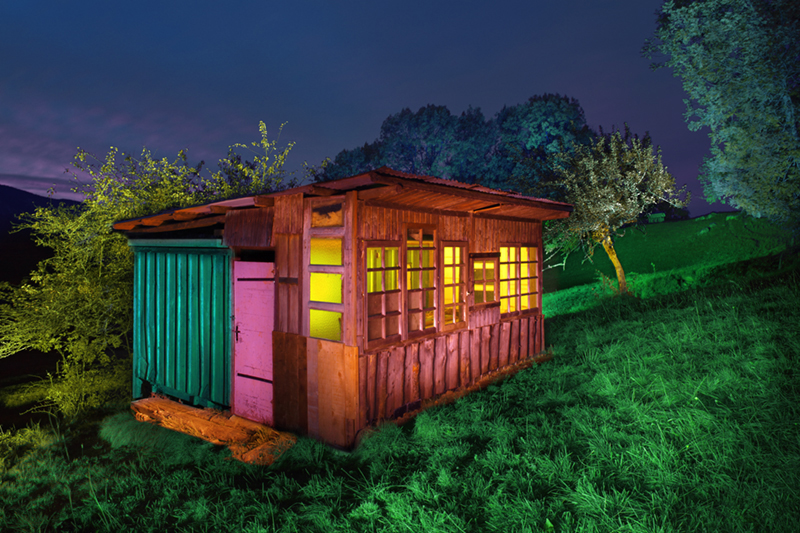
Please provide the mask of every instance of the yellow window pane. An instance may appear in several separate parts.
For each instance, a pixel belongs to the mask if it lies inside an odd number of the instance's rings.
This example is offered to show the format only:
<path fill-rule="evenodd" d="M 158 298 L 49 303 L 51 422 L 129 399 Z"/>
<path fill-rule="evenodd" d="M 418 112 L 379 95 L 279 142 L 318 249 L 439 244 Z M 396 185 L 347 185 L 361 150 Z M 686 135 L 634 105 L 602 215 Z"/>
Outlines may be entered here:
<path fill-rule="evenodd" d="M 526 262 L 520 265 L 521 274 L 519 276 L 523 278 L 530 277 L 529 272 L 529 266 Z"/>
<path fill-rule="evenodd" d="M 483 279 L 491 281 L 495 279 L 495 266 L 493 262 L 487 262 L 485 265 L 485 278 Z"/>
<path fill-rule="evenodd" d="M 444 304 L 446 305 L 454 303 L 453 294 L 453 287 L 445 287 L 444 292 Z"/>
<path fill-rule="evenodd" d="M 475 304 L 485 303 L 484 302 L 484 285 L 480 285 L 476 284 L 474 288 L 474 296 Z"/>
<path fill-rule="evenodd" d="M 503 313 L 507 313 L 508 311 L 508 299 L 506 298 L 501 298 L 500 303 L 500 312 Z"/>
<path fill-rule="evenodd" d="M 529 302 L 530 298 L 529 296 L 525 295 L 521 297 L 521 310 L 526 310 L 530 308 Z"/>
<path fill-rule="evenodd" d="M 445 285 L 449 285 L 453 284 L 453 267 L 445 267 L 444 272 L 444 283 Z"/>
<path fill-rule="evenodd" d="M 426 267 L 429 268 L 434 267 L 434 250 L 422 250 L 421 255 L 422 263 L 422 267 Z"/>
<path fill-rule="evenodd" d="M 457 264 L 461 264 L 462 262 L 462 247 L 456 247 L 455 250 L 454 259 L 454 263 Z"/>
<path fill-rule="evenodd" d="M 452 265 L 454 261 L 454 248 L 452 247 L 445 247 L 444 250 L 444 264 L 447 265 Z"/>
<path fill-rule="evenodd" d="M 492 302 L 496 300 L 495 294 L 494 287 L 490 285 L 486 285 L 485 297 L 485 301 L 488 302 Z"/>
<path fill-rule="evenodd" d="M 516 273 L 516 269 L 517 265 L 515 264 L 512 264 L 508 265 L 509 269 L 509 273 L 508 278 L 510 279 L 514 279 L 517 277 Z"/>
<path fill-rule="evenodd" d="M 420 289 L 420 272 L 415 270 L 416 271 L 407 271 L 407 289 Z"/>
<path fill-rule="evenodd" d="M 528 259 L 528 248 L 523 246 L 520 250 L 520 261 L 524 262 L 529 260 Z"/>
<path fill-rule="evenodd" d="M 503 262 L 508 262 L 509 252 L 509 248 L 507 247 L 500 247 L 500 261 Z"/>
<path fill-rule="evenodd" d="M 506 297 L 509 295 L 508 288 L 508 283 L 507 281 L 503 281 L 501 282 L 500 283 L 500 294 L 501 298 Z"/>
<path fill-rule="evenodd" d="M 367 248 L 367 268 L 382 268 L 382 261 L 381 257 L 382 253 L 382 248 Z"/>
<path fill-rule="evenodd" d="M 407 268 L 419 268 L 420 264 L 419 263 L 419 250 L 407 250 Z"/>
<path fill-rule="evenodd" d="M 382 271 L 372 271 L 367 273 L 367 287 L 368 293 L 378 292 L 382 292 L 381 277 Z"/>
<path fill-rule="evenodd" d="M 434 246 L 434 236 L 432 232 L 428 231 L 424 231 L 423 234 L 423 239 L 422 246 L 425 248 L 433 248 Z"/>
<path fill-rule="evenodd" d="M 389 270 L 385 271 L 385 290 L 388 291 L 395 290 L 399 289 L 399 278 L 400 272 L 398 268 L 394 270 Z"/>
<path fill-rule="evenodd" d="M 474 278 L 475 281 L 483 281 L 484 279 L 483 275 L 484 273 L 483 267 L 483 263 L 481 262 L 475 262 L 473 266 Z"/>
<path fill-rule="evenodd" d="M 338 238 L 316 238 L 312 237 L 310 240 L 310 264 L 315 265 L 342 265 L 342 240 Z"/>
<path fill-rule="evenodd" d="M 522 294 L 526 294 L 531 292 L 529 289 L 530 285 L 530 281 L 527 279 L 523 279 L 520 281 L 521 287 L 520 293 Z"/>
<path fill-rule="evenodd" d="M 343 226 L 343 211 L 341 203 L 313 207 L 312 212 L 311 227 L 339 227 Z"/>
<path fill-rule="evenodd" d="M 460 289 L 462 288 L 457 286 L 455 287 L 454 288 L 454 302 L 459 303 L 463 303 L 464 301 L 464 292 Z"/>
<path fill-rule="evenodd" d="M 510 247 L 509 250 L 509 261 L 516 261 L 517 249 L 516 247 Z"/>
<path fill-rule="evenodd" d="M 537 261 L 537 248 L 535 247 L 530 247 L 528 248 L 529 252 L 529 261 Z"/>
<path fill-rule="evenodd" d="M 517 287 L 518 289 L 517 282 L 515 281 L 510 281 L 509 284 L 509 295 L 514 295 L 518 294 Z"/>
<path fill-rule="evenodd" d="M 517 310 L 516 305 L 518 300 L 514 297 L 511 298 L 509 298 L 509 312 L 514 312 Z"/>
<path fill-rule="evenodd" d="M 424 296 L 424 307 L 427 308 L 431 308 L 435 307 L 434 298 L 434 291 L 430 290 L 429 291 L 425 291 Z"/>
<path fill-rule="evenodd" d="M 324 310 L 310 309 L 309 314 L 310 336 L 316 338 L 320 338 L 335 341 L 341 341 L 341 329 L 342 313 Z"/>
<path fill-rule="evenodd" d="M 342 274 L 320 273 L 311 272 L 310 275 L 310 301 L 333 303 L 342 303 Z"/>
<path fill-rule="evenodd" d="M 461 283 L 462 281 L 461 272 L 463 267 L 455 267 L 454 270 L 454 276 L 453 283 Z"/>
<path fill-rule="evenodd" d="M 434 325 L 434 312 L 435 311 L 431 310 L 429 311 L 425 311 L 424 314 L 424 326 L 427 330 L 427 328 L 432 328 Z"/>
<path fill-rule="evenodd" d="M 505 264 L 501 264 L 503 265 L 500 265 L 500 279 L 503 280 L 507 280 L 509 277 L 509 268 L 508 270 L 509 265 Z"/>
<path fill-rule="evenodd" d="M 384 266 L 388 268 L 393 267 L 400 267 L 399 256 L 399 248 L 393 247 L 395 248 L 386 248 L 384 252 L 385 252 L 385 264 Z"/>
<path fill-rule="evenodd" d="M 434 287 L 435 270 L 427 270 L 422 272 L 422 288 L 430 288 Z"/>

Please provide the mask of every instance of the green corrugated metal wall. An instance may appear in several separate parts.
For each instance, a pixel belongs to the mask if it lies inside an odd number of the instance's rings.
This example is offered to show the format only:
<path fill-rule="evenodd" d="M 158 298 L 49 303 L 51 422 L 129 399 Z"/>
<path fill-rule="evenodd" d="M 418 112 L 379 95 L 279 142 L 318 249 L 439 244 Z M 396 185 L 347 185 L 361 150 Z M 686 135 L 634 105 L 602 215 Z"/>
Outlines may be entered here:
<path fill-rule="evenodd" d="M 230 320 L 230 249 L 213 239 L 161 240 L 146 240 L 129 241 L 135 252 L 134 279 L 134 335 L 133 396 L 137 399 L 146 395 L 148 382 L 152 391 L 174 396 L 194 404 L 217 407 L 230 405 L 231 361 Z"/>

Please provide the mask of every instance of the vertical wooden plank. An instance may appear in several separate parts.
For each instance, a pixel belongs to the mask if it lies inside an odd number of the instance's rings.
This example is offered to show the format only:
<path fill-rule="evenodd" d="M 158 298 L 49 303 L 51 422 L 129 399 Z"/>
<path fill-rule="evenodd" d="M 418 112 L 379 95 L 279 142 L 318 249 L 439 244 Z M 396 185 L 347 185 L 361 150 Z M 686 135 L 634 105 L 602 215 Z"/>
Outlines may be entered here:
<path fill-rule="evenodd" d="M 317 340 L 308 338 L 300 335 L 306 342 L 307 366 L 307 415 L 308 435 L 314 438 L 320 438 L 319 407 L 319 346 Z"/>
<path fill-rule="evenodd" d="M 528 351 L 529 342 L 528 333 L 528 327 L 529 319 L 527 318 L 523 318 L 519 321 L 520 325 L 519 332 L 520 348 L 519 359 L 522 360 L 527 359 L 529 354 Z"/>
<path fill-rule="evenodd" d="M 384 419 L 387 408 L 388 367 L 390 352 L 386 351 L 382 351 L 377 354 L 378 359 L 377 362 L 376 396 L 377 410 L 376 417 L 378 421 Z"/>
<path fill-rule="evenodd" d="M 447 350 L 447 338 L 443 336 L 435 338 L 433 375 L 434 387 L 434 394 L 438 396 L 446 391 L 446 372 Z"/>
<path fill-rule="evenodd" d="M 360 407 L 358 388 L 359 388 L 359 353 L 357 348 L 352 346 L 343 346 L 343 364 L 345 411 L 345 431 L 344 446 L 349 448 L 350 446 L 354 445 L 356 433 L 362 426 L 358 423 Z"/>
<path fill-rule="evenodd" d="M 414 343 L 406 346 L 405 357 L 404 403 L 409 403 L 420 399 L 419 375 L 420 371 L 419 356 L 419 343 Z"/>
<path fill-rule="evenodd" d="M 509 364 L 509 352 L 510 344 L 511 322 L 505 322 L 501 324 L 498 358 L 498 367 L 501 368 Z"/>
<path fill-rule="evenodd" d="M 459 352 L 460 386 L 467 386 L 470 382 L 471 374 L 470 369 L 471 365 L 470 352 L 471 346 L 469 329 L 459 332 Z"/>
<path fill-rule="evenodd" d="M 367 381 L 366 385 L 367 393 L 367 419 L 370 423 L 378 418 L 377 413 L 376 385 L 377 383 L 377 358 L 376 354 L 369 354 L 367 357 Z"/>
<path fill-rule="evenodd" d="M 490 350 L 491 338 L 491 326 L 485 326 L 480 329 L 481 340 L 480 357 L 480 376 L 486 375 L 489 371 Z"/>
<path fill-rule="evenodd" d="M 490 350 L 489 359 L 489 370 L 491 371 L 496 370 L 499 366 L 499 354 L 500 348 L 501 328 L 501 324 L 495 324 L 490 326 L 491 330 Z"/>
<path fill-rule="evenodd" d="M 422 400 L 428 399 L 433 397 L 434 391 L 433 367 L 434 361 L 434 339 L 426 339 L 420 343 L 419 353 L 420 365 L 420 391 Z"/>
<path fill-rule="evenodd" d="M 345 364 L 344 344 L 318 339 L 312 339 L 308 343 L 317 345 L 317 371 L 318 391 L 319 437 L 325 442 L 342 447 L 347 446 L 347 423 L 349 387 L 347 369 L 351 366 Z"/>
<path fill-rule="evenodd" d="M 357 333 L 356 304 L 357 286 L 356 281 L 358 266 L 357 256 L 358 252 L 356 233 L 357 224 L 355 218 L 356 214 L 357 196 L 357 191 L 351 191 L 346 193 L 344 212 L 343 261 L 343 309 L 342 340 L 346 346 L 357 346 L 356 337 Z"/>
<path fill-rule="evenodd" d="M 459 384 L 459 364 L 460 360 L 459 349 L 459 333 L 454 333 L 447 336 L 447 350 L 446 373 L 446 390 L 452 390 L 458 388 Z"/>
<path fill-rule="evenodd" d="M 469 380 L 470 384 L 475 383 L 480 376 L 481 368 L 480 362 L 481 342 L 481 330 L 477 328 L 469 331 L 471 344 L 470 351 L 470 378 Z"/>
<path fill-rule="evenodd" d="M 405 348 L 401 346 L 399 347 L 393 347 L 389 353 L 389 359 L 387 381 L 387 393 L 386 410 L 385 414 L 386 418 L 391 418 L 396 410 L 404 404 L 404 377 L 405 355 Z"/>
<path fill-rule="evenodd" d="M 368 380 L 367 374 L 368 368 L 368 359 L 365 355 L 358 358 L 358 378 L 359 400 L 358 426 L 357 431 L 368 425 L 369 421 L 368 396 L 367 390 Z"/>
<path fill-rule="evenodd" d="M 520 346 L 520 320 L 516 320 L 511 323 L 511 329 L 509 353 L 509 364 L 514 364 L 519 360 Z"/>

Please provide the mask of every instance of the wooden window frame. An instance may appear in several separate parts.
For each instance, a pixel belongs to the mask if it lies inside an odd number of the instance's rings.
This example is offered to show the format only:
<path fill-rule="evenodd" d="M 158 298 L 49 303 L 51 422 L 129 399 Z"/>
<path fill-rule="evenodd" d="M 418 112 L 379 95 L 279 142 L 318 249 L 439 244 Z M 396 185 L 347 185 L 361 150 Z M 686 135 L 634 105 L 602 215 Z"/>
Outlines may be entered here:
<path fill-rule="evenodd" d="M 499 263 L 500 251 L 488 253 L 476 253 L 470 254 L 469 269 L 469 275 L 470 309 L 478 310 L 488 308 L 500 306 L 499 291 Z M 475 272 L 474 265 L 475 261 L 482 262 L 493 262 L 495 274 L 494 285 L 494 299 L 491 301 L 486 301 L 479 303 L 475 303 L 475 285 L 476 281 L 474 275 Z M 481 283 L 486 284 L 485 279 Z"/>
<path fill-rule="evenodd" d="M 466 241 L 440 241 L 439 244 L 440 253 L 438 273 L 440 290 L 439 291 L 439 322 L 440 326 L 439 331 L 445 332 L 467 327 L 469 303 L 468 297 L 470 260 L 468 250 L 470 244 Z M 458 304 L 453 303 L 446 305 L 444 301 L 445 296 L 448 287 L 455 287 L 459 287 L 462 295 L 463 320 L 449 324 L 445 322 L 446 307 L 453 307 Z M 457 265 L 451 265 L 454 267 L 459 266 L 462 270 L 461 283 L 445 284 L 445 269 L 449 267 L 445 263 L 445 248 L 461 248 L 461 262 Z"/>
<path fill-rule="evenodd" d="M 437 225 L 429 224 L 403 223 L 402 248 L 401 254 L 402 276 L 401 287 L 402 285 L 403 317 L 404 324 L 400 329 L 404 331 L 403 340 L 411 339 L 428 335 L 439 331 L 438 303 L 439 279 L 437 272 L 439 267 L 438 263 L 439 233 Z M 416 271 L 429 270 L 433 271 L 433 315 L 434 323 L 432 327 L 424 328 L 424 313 L 432 309 L 421 307 L 423 325 L 422 329 L 411 331 L 408 323 L 411 313 L 409 301 L 409 293 L 418 291 L 424 293 L 424 289 L 409 289 L 408 282 L 409 277 L 408 260 L 408 234 L 409 230 L 433 231 L 433 267 L 414 269 Z M 420 250 L 424 249 L 420 245 Z"/>
<path fill-rule="evenodd" d="M 539 309 L 538 304 L 539 282 L 539 246 L 534 243 L 501 243 L 499 248 L 515 248 L 515 260 L 506 262 L 498 261 L 498 291 L 504 281 L 508 282 L 513 281 L 516 288 L 513 296 L 502 297 L 498 293 L 498 301 L 502 303 L 503 299 L 514 299 L 516 309 L 512 311 L 501 312 L 502 318 L 531 314 L 536 313 Z M 521 274 L 521 267 L 522 263 L 520 251 L 523 247 L 535 250 L 536 257 L 534 261 L 529 260 L 524 262 L 529 265 L 529 275 L 523 278 Z M 501 274 L 503 265 L 514 265 L 515 276 L 504 279 Z M 522 279 L 528 279 L 530 292 L 522 294 Z M 522 296 L 528 297 L 529 305 L 528 309 L 521 309 Z"/>
<path fill-rule="evenodd" d="M 364 289 L 363 311 L 364 321 L 364 342 L 367 349 L 372 349 L 401 341 L 405 327 L 404 320 L 405 314 L 403 260 L 402 253 L 402 241 L 368 240 L 362 240 L 362 266 Z M 380 248 L 384 250 L 388 248 L 398 248 L 398 289 L 392 291 L 368 292 L 368 277 L 370 271 L 377 271 L 377 269 L 369 269 L 367 263 L 367 252 L 368 248 Z M 381 294 L 381 338 L 369 340 L 369 323 L 370 319 L 369 308 L 370 295 Z M 391 316 L 399 316 L 399 333 L 390 336 L 386 336 L 386 319 Z M 386 308 L 386 295 L 397 292 L 399 300 L 399 311 L 387 313 Z M 386 272 L 385 259 L 384 262 L 380 271 Z M 386 256 L 382 250 L 382 259 Z M 378 315 L 372 315 L 373 319 Z"/>

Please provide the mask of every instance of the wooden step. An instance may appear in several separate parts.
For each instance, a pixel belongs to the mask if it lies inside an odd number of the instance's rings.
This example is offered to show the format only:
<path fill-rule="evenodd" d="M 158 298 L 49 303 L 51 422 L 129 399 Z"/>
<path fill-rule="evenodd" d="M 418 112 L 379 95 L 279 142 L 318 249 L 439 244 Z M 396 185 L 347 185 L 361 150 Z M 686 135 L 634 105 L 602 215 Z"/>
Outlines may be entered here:
<path fill-rule="evenodd" d="M 230 449 L 234 458 L 243 462 L 262 465 L 270 465 L 285 451 L 295 444 L 297 437 L 291 433 L 278 431 L 270 427 L 233 415 L 228 411 L 220 411 L 215 409 L 195 407 L 183 404 L 162 396 L 153 396 L 131 402 L 131 406 L 137 420 L 155 424 L 196 437 L 218 445 L 225 445 Z"/>

